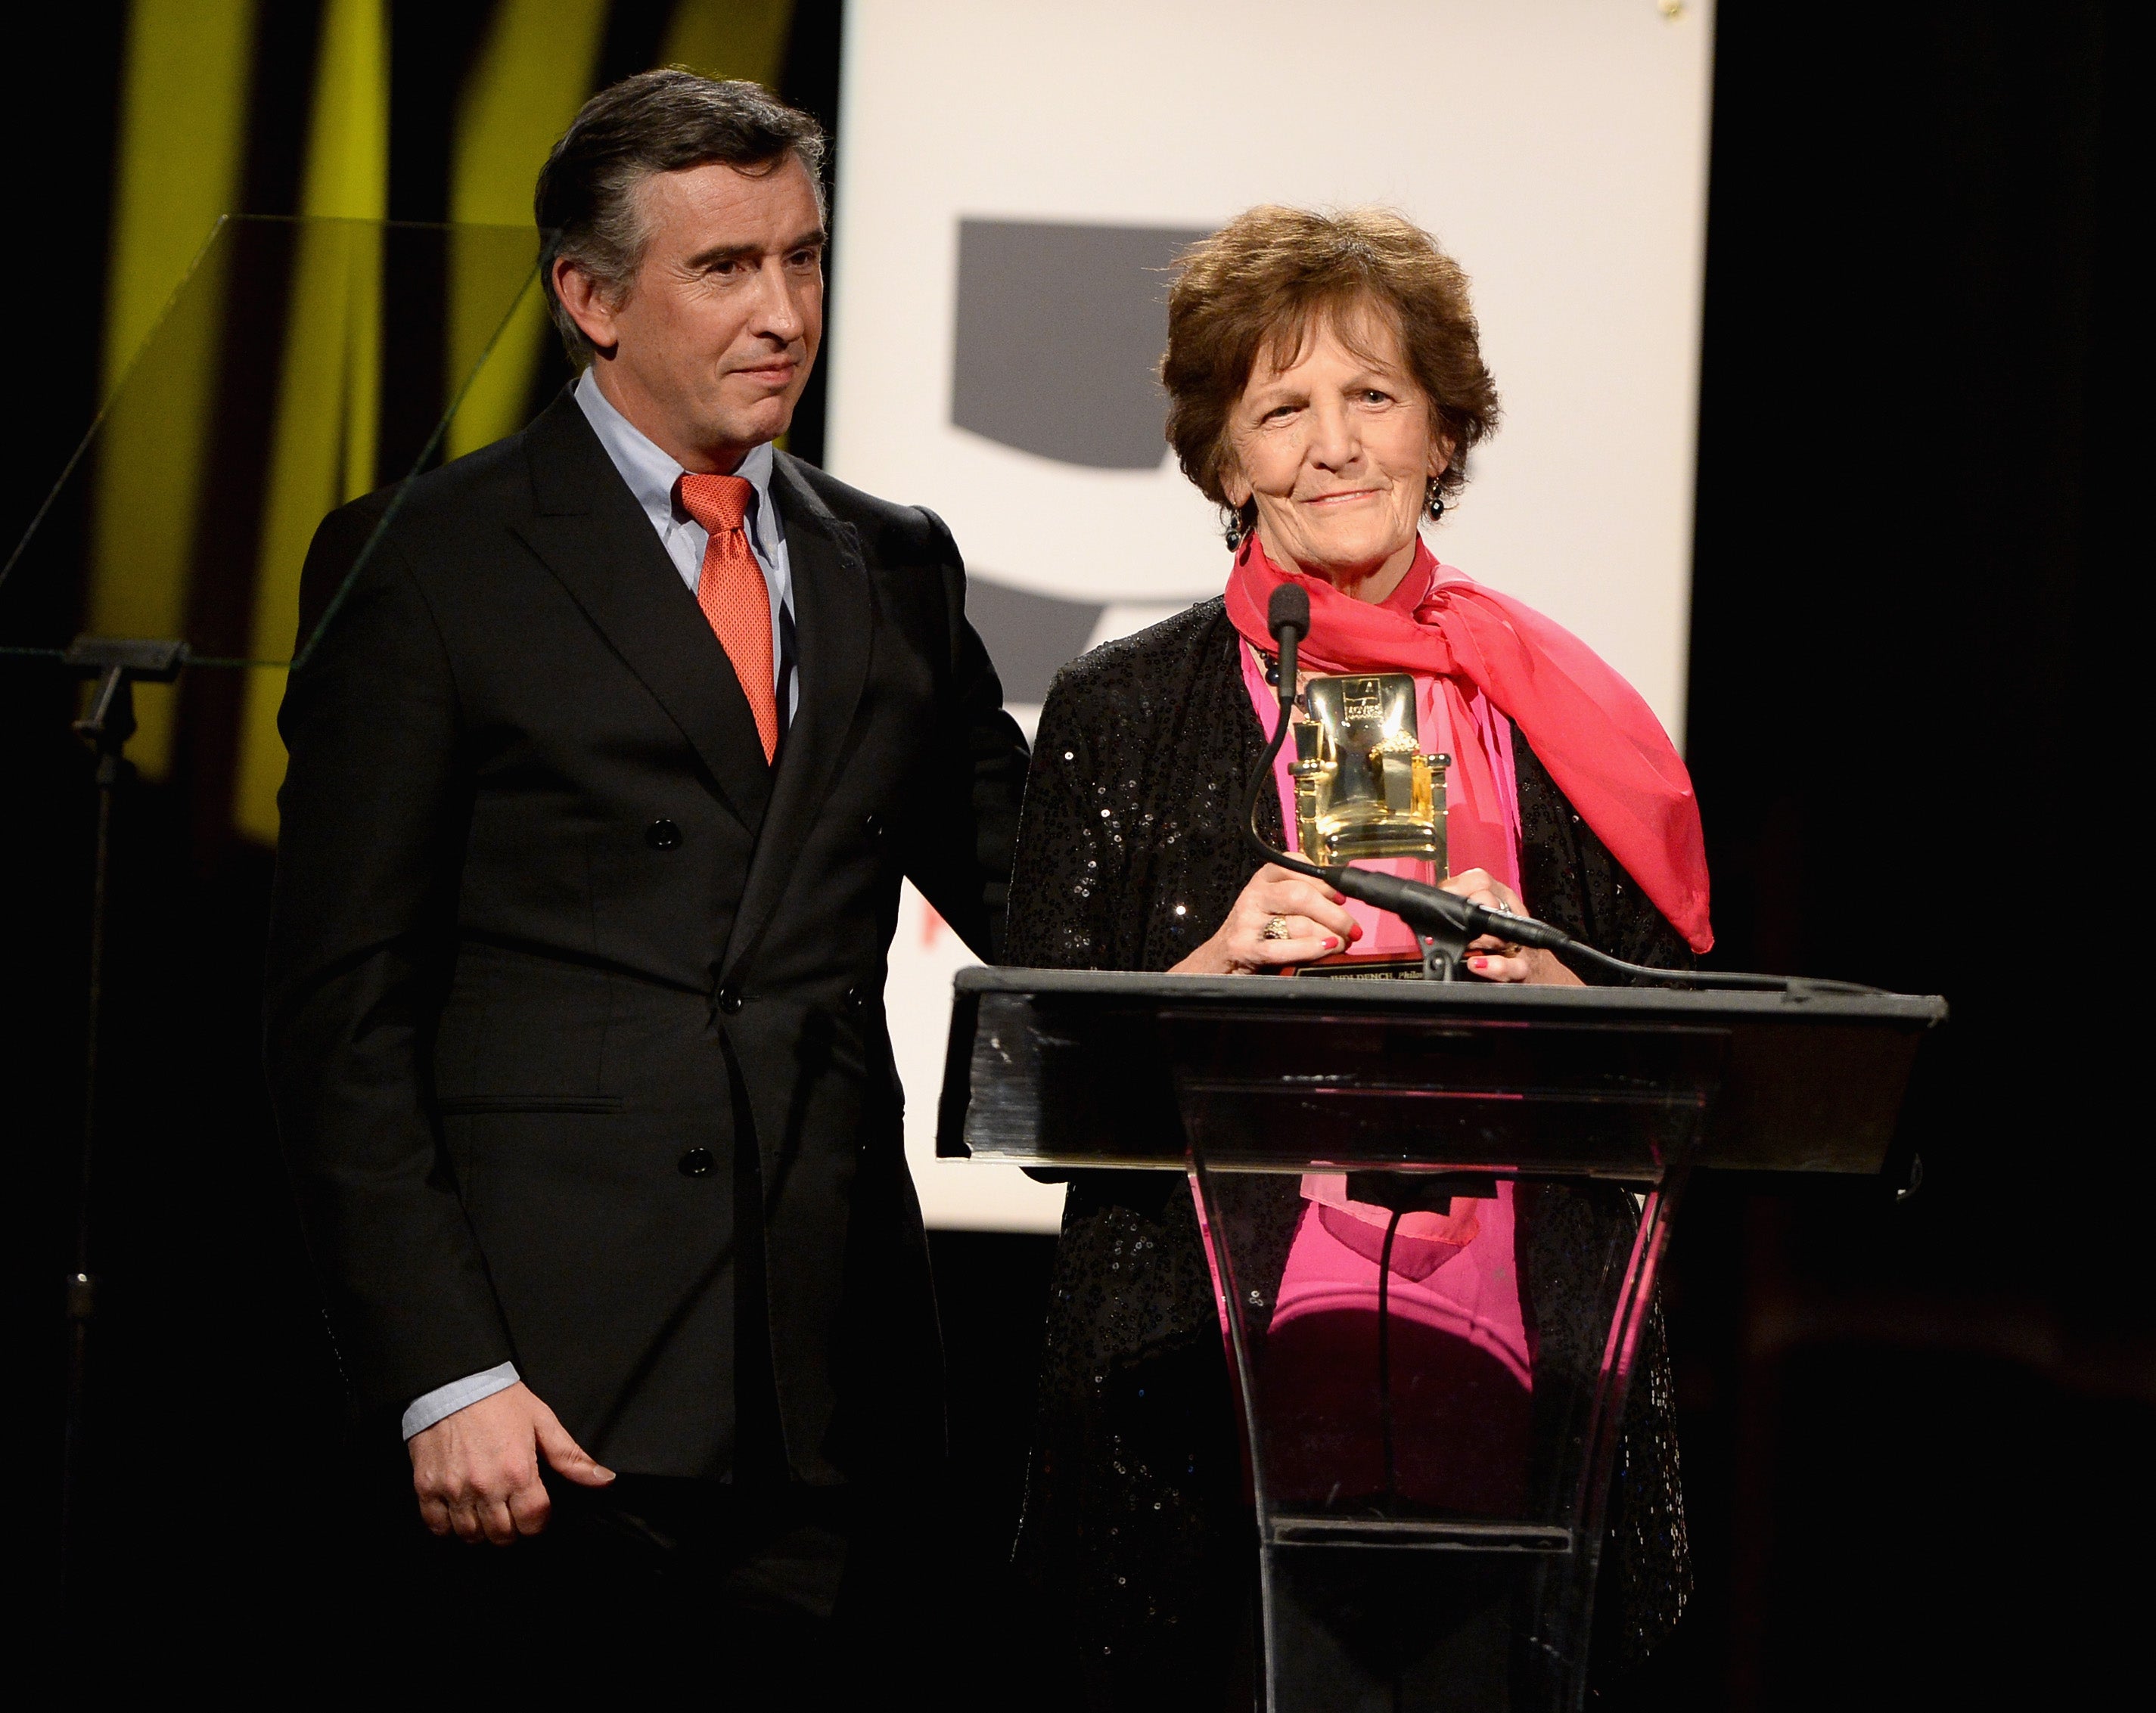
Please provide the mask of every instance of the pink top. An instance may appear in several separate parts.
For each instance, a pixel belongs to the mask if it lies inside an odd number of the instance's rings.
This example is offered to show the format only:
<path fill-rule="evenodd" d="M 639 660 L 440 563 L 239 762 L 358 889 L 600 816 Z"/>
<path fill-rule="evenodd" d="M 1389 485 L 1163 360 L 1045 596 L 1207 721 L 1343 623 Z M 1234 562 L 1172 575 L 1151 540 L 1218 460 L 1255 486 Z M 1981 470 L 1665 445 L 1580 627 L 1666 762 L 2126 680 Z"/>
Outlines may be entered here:
<path fill-rule="evenodd" d="M 1387 1312 L 1466 1340 L 1496 1357 L 1522 1386 L 1532 1390 L 1531 1362 L 1514 1264 L 1514 1185 L 1500 1179 L 1495 1200 L 1455 1198 L 1446 1225 L 1466 1227 L 1463 1241 L 1433 1258 L 1441 1244 L 1409 1235 L 1414 1222 L 1440 1218 L 1430 1214 L 1404 1213 L 1395 1237 Z M 1312 1173 L 1303 1178 L 1303 1193 L 1312 1201 L 1291 1248 L 1270 1327 L 1275 1333 L 1302 1316 L 1348 1308 L 1375 1313 L 1378 1258 L 1389 1213 L 1347 1201 L 1345 1173 Z"/>

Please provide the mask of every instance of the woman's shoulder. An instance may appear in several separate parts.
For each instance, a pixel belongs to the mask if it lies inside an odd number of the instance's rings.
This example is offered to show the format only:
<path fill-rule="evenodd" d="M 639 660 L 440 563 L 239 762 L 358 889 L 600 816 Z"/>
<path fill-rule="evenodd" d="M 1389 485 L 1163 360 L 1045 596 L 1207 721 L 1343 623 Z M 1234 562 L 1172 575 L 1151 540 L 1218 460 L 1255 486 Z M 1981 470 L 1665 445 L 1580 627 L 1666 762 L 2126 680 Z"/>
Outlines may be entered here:
<path fill-rule="evenodd" d="M 1226 617 L 1224 597 L 1214 596 L 1134 633 L 1105 643 L 1065 666 L 1055 677 L 1048 700 L 1068 714 L 1127 713 L 1135 703 L 1155 703 L 1163 695 L 1186 692 L 1209 664 L 1234 665 L 1235 633 Z"/>

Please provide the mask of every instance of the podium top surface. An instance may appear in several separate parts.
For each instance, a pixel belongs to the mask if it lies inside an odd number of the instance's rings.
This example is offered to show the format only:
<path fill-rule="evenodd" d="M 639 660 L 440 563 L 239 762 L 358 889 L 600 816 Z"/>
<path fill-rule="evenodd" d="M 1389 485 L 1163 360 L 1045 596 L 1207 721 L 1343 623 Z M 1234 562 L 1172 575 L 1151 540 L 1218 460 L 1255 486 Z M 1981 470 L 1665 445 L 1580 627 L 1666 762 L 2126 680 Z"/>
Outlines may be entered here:
<path fill-rule="evenodd" d="M 1050 1167 L 1179 1167 L 1191 1121 L 1240 1152 L 1279 1151 L 1278 1170 L 1306 1142 L 1312 1160 L 1515 1164 L 1526 1170 L 1655 1178 L 1681 1154 L 1704 1166 L 1759 1172 L 1876 1173 L 1885 1162 L 1919 1041 L 1948 1014 L 1940 998 L 1797 989 L 1772 992 L 1241 977 L 1214 977 L 978 967 L 957 974 L 939 1126 L 938 1153 Z"/>
<path fill-rule="evenodd" d="M 1075 1002 L 1145 1003 L 1158 1011 L 1194 1013 L 1260 1008 L 1283 1012 L 1440 1013 L 1507 1019 L 1590 1018 L 1609 1022 L 1698 1023 L 1805 1018 L 1926 1029 L 1946 1021 L 1948 1005 L 1940 996 L 1847 993 L 1803 985 L 1789 992 L 1702 991 L 1668 987 L 1544 987 L 1466 981 L 1450 983 L 1346 978 L 1302 979 L 1269 976 L 1203 977 L 1130 972 L 973 967 L 957 972 L 954 986 L 959 1000 L 993 993 L 1068 996 Z"/>

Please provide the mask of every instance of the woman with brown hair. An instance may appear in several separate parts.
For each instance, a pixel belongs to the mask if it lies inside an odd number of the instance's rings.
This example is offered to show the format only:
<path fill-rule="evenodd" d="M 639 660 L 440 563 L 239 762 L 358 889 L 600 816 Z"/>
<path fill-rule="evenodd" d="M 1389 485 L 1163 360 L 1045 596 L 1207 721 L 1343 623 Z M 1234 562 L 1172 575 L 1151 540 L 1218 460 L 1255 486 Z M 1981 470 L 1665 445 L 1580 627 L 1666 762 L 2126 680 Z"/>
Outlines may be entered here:
<path fill-rule="evenodd" d="M 1535 915 L 1628 962 L 1679 968 L 1712 943 L 1699 820 L 1684 766 L 1641 698 L 1580 642 L 1535 612 L 1436 562 L 1421 536 L 1459 491 L 1498 410 L 1461 270 L 1425 233 L 1394 215 L 1258 208 L 1185 253 L 1169 300 L 1168 436 L 1186 475 L 1223 510 L 1233 560 L 1226 595 L 1089 654 L 1060 674 L 1041 715 L 1025 803 L 1005 956 L 1015 966 L 1227 974 L 1282 972 L 1318 961 L 1400 953 L 1413 943 L 1400 923 L 1249 853 L 1238 824 L 1275 715 L 1269 594 L 1290 582 L 1309 592 L 1313 620 L 1301 663 L 1315 674 L 1411 674 L 1424 749 L 1450 753 L 1447 890 L 1491 907 Z M 1093 1172 L 1071 1180 L 1053 1285 L 1018 1572 L 1086 1706 L 1248 1704 L 1254 1549 L 1214 1292 L 1187 1187 L 1173 1174 Z M 1580 1342 L 1582 1257 L 1625 1243 L 1637 1213 L 1621 1191 L 1599 1197 L 1498 1184 L 1496 1198 L 1454 1201 L 1458 1247 L 1431 1301 L 1532 1411 L 1538 1362 Z M 1690 1588 L 1665 1354 L 1657 1316 L 1626 1413 L 1598 1608 L 1597 1677 L 1640 1659 L 1673 1625 Z M 1286 1214 L 1283 1273 L 1361 1266 L 1358 1222 L 1373 1213 L 1315 1174 Z M 1552 955 L 1483 939 L 1469 949 L 1471 973 L 1488 981 L 1577 984 L 1582 977 Z M 1289 754 L 1259 804 L 1259 828 L 1276 847 L 1296 818 Z"/>

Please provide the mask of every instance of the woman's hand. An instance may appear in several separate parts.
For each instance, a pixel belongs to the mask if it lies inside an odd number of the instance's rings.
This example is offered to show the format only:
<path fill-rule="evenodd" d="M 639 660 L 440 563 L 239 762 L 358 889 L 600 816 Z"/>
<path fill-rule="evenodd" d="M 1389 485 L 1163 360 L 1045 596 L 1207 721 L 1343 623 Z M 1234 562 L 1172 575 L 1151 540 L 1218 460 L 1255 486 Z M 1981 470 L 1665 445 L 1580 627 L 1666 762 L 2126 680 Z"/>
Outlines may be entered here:
<path fill-rule="evenodd" d="M 1214 936 L 1170 969 L 1172 973 L 1247 974 L 1302 963 L 1338 951 L 1362 935 L 1339 894 L 1321 883 L 1270 864 L 1252 876 Z"/>
<path fill-rule="evenodd" d="M 1548 951 L 1516 946 L 1486 935 L 1472 941 L 1464 965 L 1472 974 L 1493 982 L 1562 986 L 1584 986 L 1580 978 Z M 1440 883 L 1440 889 L 1490 910 L 1526 915 L 1523 902 L 1510 887 L 1477 868 Z"/>

